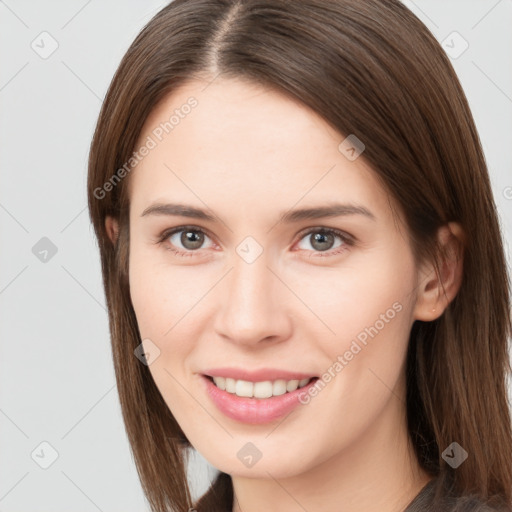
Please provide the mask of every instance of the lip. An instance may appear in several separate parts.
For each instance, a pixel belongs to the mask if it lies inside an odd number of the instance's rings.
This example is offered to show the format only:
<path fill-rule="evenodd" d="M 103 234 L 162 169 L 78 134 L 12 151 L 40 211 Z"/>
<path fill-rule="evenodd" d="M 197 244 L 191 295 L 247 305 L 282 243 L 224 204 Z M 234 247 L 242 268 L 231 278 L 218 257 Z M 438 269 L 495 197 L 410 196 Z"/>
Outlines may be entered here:
<path fill-rule="evenodd" d="M 285 380 L 301 380 L 307 378 L 311 378 L 318 377 L 315 375 L 297 372 L 291 372 L 286 370 L 265 368 L 253 371 L 250 371 L 242 369 L 223 367 L 225 368 L 216 368 L 208 369 L 202 372 L 205 375 L 212 377 L 217 377 L 232 378 L 236 380 L 243 380 L 251 382 L 273 381 L 282 379 Z"/>
<path fill-rule="evenodd" d="M 305 386 L 294 391 L 264 399 L 239 397 L 218 388 L 210 379 L 207 375 L 201 375 L 201 379 L 205 384 L 206 393 L 219 410 L 225 415 L 230 418 L 243 423 L 256 424 L 264 424 L 278 419 L 288 414 L 296 407 L 300 404 L 299 397 L 301 393 L 307 392 L 310 387 L 316 385 L 317 377 Z"/>

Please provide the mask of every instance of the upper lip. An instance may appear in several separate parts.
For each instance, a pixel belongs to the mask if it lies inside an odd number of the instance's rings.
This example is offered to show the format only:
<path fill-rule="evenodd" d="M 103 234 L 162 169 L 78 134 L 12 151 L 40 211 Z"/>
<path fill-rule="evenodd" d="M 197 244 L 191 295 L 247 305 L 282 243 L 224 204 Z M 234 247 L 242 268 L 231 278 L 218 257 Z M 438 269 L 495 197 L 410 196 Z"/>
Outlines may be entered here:
<path fill-rule="evenodd" d="M 232 378 L 236 380 L 242 380 L 252 382 L 273 381 L 282 379 L 285 380 L 301 380 L 315 377 L 315 375 L 298 372 L 293 372 L 280 369 L 264 368 L 257 370 L 251 370 L 223 367 L 225 368 L 214 368 L 205 370 L 202 374 L 212 377 L 217 377 Z"/>

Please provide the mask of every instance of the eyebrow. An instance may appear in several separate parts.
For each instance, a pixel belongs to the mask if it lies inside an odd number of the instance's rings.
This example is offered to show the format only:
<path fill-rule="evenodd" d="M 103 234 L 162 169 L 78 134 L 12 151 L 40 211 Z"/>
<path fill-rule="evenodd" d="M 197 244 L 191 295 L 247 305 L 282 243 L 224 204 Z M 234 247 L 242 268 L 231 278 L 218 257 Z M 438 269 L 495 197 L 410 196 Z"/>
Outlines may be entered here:
<path fill-rule="evenodd" d="M 305 220 L 311 220 L 323 218 L 353 215 L 363 215 L 376 222 L 376 216 L 363 205 L 334 203 L 328 205 L 287 211 L 281 214 L 278 222 L 289 223 L 293 223 Z M 156 203 L 148 207 L 142 212 L 141 217 L 152 215 L 167 216 L 180 216 L 214 222 L 217 218 L 210 214 L 205 210 L 195 207 L 181 204 L 171 203 Z"/>

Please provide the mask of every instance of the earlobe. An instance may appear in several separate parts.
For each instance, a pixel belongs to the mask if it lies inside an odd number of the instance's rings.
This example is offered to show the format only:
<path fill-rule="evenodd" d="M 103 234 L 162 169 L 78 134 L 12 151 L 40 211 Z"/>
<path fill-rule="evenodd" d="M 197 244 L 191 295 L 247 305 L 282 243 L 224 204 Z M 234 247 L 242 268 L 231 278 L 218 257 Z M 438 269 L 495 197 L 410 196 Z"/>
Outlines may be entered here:
<path fill-rule="evenodd" d="M 107 234 L 114 245 L 116 244 L 118 238 L 119 232 L 118 227 L 118 223 L 117 219 L 111 216 L 107 215 L 105 219 L 105 226 Z"/>
<path fill-rule="evenodd" d="M 438 240 L 442 250 L 439 265 L 439 275 L 437 275 L 433 263 L 426 267 L 421 274 L 414 314 L 414 318 L 423 321 L 432 321 L 440 317 L 459 291 L 463 276 L 463 257 L 465 236 L 460 224 L 452 222 L 438 229 Z"/>

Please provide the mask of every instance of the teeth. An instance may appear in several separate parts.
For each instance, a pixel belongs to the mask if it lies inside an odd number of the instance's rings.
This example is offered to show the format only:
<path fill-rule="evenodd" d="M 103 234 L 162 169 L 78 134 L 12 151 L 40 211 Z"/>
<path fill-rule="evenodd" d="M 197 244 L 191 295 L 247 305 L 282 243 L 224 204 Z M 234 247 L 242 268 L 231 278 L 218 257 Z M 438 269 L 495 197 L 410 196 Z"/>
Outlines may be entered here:
<path fill-rule="evenodd" d="M 308 384 L 311 379 L 307 378 L 300 380 L 293 380 L 287 381 L 283 380 L 255 382 L 255 383 L 247 381 L 221 377 L 213 377 L 213 381 L 218 388 L 241 397 L 258 398 L 262 399 L 285 394 L 287 392 L 291 392 Z"/>

